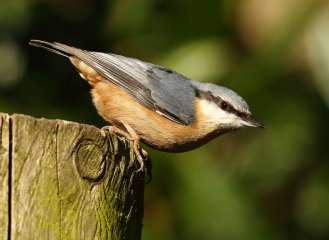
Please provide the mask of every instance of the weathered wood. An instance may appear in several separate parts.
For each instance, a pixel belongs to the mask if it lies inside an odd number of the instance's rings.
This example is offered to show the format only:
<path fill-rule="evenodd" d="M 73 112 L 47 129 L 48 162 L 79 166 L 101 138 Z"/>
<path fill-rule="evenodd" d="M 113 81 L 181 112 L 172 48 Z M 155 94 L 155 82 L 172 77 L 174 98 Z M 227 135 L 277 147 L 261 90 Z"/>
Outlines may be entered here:
<path fill-rule="evenodd" d="M 129 142 L 115 136 L 102 137 L 98 129 L 92 126 L 57 120 L 36 119 L 29 116 L 1 114 L 0 179 L 0 222 L 0 239 L 17 239 L 140 239 L 142 226 L 143 208 L 144 176 L 140 173 L 136 173 L 136 169 L 133 152 Z"/>
<path fill-rule="evenodd" d="M 8 172 L 9 166 L 9 126 L 8 115 L 2 115 L 0 119 L 0 240 L 10 239 L 8 237 L 8 213 L 9 209 L 8 202 L 9 188 L 8 190 L 9 180 Z"/>

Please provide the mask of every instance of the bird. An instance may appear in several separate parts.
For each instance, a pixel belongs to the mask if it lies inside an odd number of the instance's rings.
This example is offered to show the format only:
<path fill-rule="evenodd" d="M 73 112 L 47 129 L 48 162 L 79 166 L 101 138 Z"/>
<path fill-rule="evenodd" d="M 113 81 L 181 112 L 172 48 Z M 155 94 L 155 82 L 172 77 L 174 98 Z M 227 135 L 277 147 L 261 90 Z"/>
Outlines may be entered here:
<path fill-rule="evenodd" d="M 263 128 L 264 124 L 254 119 L 247 103 L 244 99 L 231 89 L 211 83 L 206 83 L 193 80 L 169 68 L 136 59 L 115 54 L 84 50 L 61 43 L 38 40 L 30 40 L 29 44 L 36 47 L 40 47 L 68 58 L 77 70 L 81 77 L 90 84 L 92 100 L 99 115 L 111 125 L 101 128 L 102 132 L 108 131 L 126 138 L 132 141 L 134 150 L 139 166 L 138 171 L 144 171 L 144 162 L 148 155 L 140 146 L 141 141 L 157 150 L 168 152 L 185 152 L 199 147 L 222 134 L 245 127 Z"/>

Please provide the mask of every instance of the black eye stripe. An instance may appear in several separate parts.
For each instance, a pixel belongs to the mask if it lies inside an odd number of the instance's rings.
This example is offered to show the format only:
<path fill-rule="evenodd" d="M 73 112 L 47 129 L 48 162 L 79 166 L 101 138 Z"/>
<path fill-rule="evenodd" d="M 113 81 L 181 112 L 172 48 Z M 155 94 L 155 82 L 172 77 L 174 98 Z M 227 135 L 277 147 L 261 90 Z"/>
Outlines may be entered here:
<path fill-rule="evenodd" d="M 233 107 L 232 105 L 221 99 L 220 98 L 219 104 L 217 103 L 221 109 L 227 112 L 232 113 L 236 115 L 241 118 L 244 118 L 245 119 L 249 117 L 249 114 L 238 110 Z"/>
<path fill-rule="evenodd" d="M 238 111 L 237 110 L 236 115 L 243 119 L 247 119 L 251 116 L 250 113 L 242 112 Z"/>
<path fill-rule="evenodd" d="M 225 110 L 229 107 L 228 106 L 227 102 L 223 101 L 221 101 L 220 106 L 223 110 Z"/>
<path fill-rule="evenodd" d="M 250 114 L 246 112 L 241 111 L 236 109 L 230 104 L 226 101 L 221 98 L 222 97 L 215 96 L 209 91 L 196 91 L 196 96 L 200 98 L 206 99 L 209 101 L 213 102 L 219 107 L 223 110 L 227 112 L 232 113 L 236 115 L 241 118 L 245 118 L 244 119 L 248 118 Z"/>

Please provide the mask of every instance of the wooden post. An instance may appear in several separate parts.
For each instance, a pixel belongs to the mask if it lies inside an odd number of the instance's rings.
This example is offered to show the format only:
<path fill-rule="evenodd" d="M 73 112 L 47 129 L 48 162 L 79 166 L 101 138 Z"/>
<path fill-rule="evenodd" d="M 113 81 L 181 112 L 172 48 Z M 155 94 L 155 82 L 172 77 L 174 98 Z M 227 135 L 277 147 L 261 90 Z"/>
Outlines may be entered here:
<path fill-rule="evenodd" d="M 28 116 L 0 114 L 0 240 L 9 239 L 29 239 L 34 240 L 43 239 L 141 239 L 143 211 L 144 177 L 142 173 L 136 173 L 136 169 L 133 152 L 129 142 L 115 136 L 102 137 L 99 131 L 96 127 L 59 120 L 36 119 Z"/>

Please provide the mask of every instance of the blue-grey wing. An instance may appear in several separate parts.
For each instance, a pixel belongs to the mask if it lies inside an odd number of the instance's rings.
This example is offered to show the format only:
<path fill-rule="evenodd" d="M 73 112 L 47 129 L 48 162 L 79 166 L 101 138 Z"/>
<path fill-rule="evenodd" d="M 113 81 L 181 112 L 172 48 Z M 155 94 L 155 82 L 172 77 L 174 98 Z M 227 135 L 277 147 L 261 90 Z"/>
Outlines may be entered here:
<path fill-rule="evenodd" d="M 74 56 L 93 68 L 96 72 L 112 83 L 122 88 L 144 106 L 179 124 L 188 125 L 193 122 L 195 115 L 194 103 L 195 91 L 190 80 L 182 75 L 163 67 L 135 59 L 113 54 L 108 54 L 97 52 L 92 52 L 72 47 L 64 44 L 47 42 L 38 40 L 33 40 L 29 43 L 35 46 L 45 48 L 58 54 L 68 57 Z"/>
<path fill-rule="evenodd" d="M 178 123 L 186 125 L 190 124 L 193 122 L 195 114 L 194 104 L 195 90 L 191 83 L 191 81 L 182 75 L 163 67 L 145 62 L 135 59 L 113 54 L 109 54 L 94 52 L 88 52 L 88 54 L 97 65 L 101 67 L 99 71 L 108 80 L 122 87 L 132 96 L 142 104 L 169 119 Z M 90 67 L 93 67 L 92 62 Z"/>
<path fill-rule="evenodd" d="M 187 125 L 192 123 L 195 117 L 195 108 L 194 104 L 195 98 L 195 90 L 191 83 L 191 81 L 184 76 L 175 72 L 171 70 L 157 65 L 149 64 L 148 73 L 148 85 L 151 92 L 151 96 L 157 103 L 157 112 L 165 116 L 170 119 L 172 118 L 182 124 Z"/>

